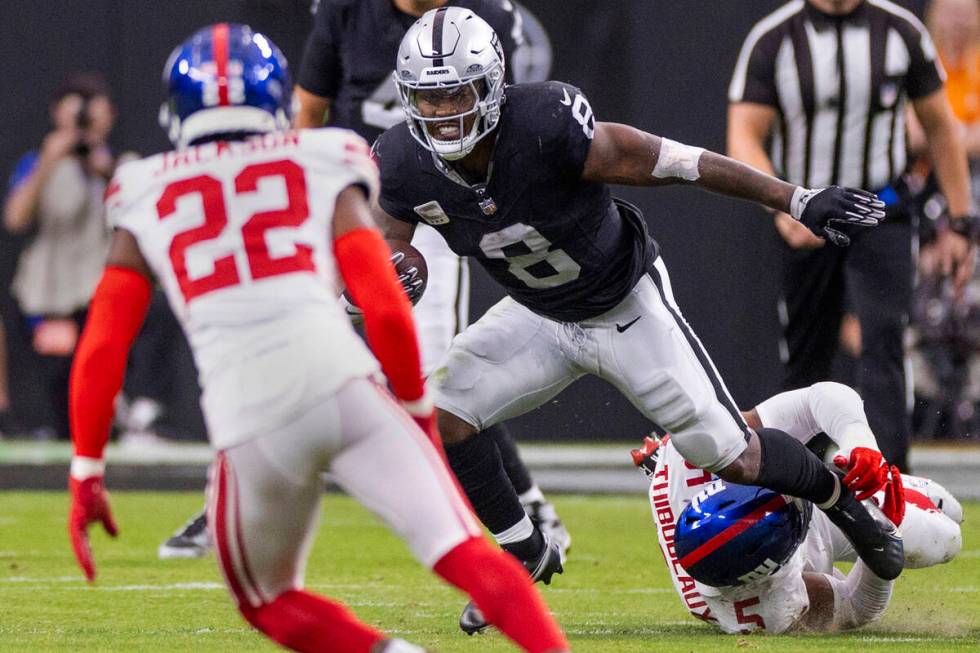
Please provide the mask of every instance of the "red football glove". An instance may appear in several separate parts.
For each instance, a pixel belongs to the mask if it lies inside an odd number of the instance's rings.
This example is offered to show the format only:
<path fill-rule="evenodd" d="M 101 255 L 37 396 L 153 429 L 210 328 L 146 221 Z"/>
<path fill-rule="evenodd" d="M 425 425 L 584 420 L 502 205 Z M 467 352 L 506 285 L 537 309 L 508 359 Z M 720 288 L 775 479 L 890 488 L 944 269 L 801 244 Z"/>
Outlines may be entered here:
<path fill-rule="evenodd" d="M 840 454 L 835 456 L 834 463 L 838 468 L 848 470 L 843 479 L 844 485 L 853 492 L 858 500 L 864 500 L 870 497 L 883 488 L 888 481 L 889 468 L 879 451 L 864 447 L 855 447 L 850 453 L 849 460 Z"/>
<path fill-rule="evenodd" d="M 80 480 L 72 476 L 68 478 L 71 498 L 71 508 L 69 518 L 69 535 L 75 555 L 89 582 L 94 582 L 96 573 L 87 531 L 89 524 L 100 521 L 108 534 L 115 537 L 118 531 L 110 510 L 108 494 L 105 490 L 102 475 L 96 475 Z"/>
<path fill-rule="evenodd" d="M 900 526 L 904 519 L 906 507 L 904 488 L 902 477 L 897 466 L 891 465 L 889 472 L 890 479 L 886 486 L 883 504 L 881 507 L 882 511 L 896 526 Z"/>

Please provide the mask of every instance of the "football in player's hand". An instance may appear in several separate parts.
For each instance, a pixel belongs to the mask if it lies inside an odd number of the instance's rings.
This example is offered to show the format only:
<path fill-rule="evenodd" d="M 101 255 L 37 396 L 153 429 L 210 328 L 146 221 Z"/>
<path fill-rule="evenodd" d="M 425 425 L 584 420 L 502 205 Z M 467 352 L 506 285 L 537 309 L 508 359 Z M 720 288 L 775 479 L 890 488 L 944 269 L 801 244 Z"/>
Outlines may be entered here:
<path fill-rule="evenodd" d="M 426 261 L 420 252 L 408 242 L 397 240 L 386 240 L 392 252 L 392 259 L 399 281 L 402 285 L 410 301 L 414 306 L 420 300 L 425 290 L 427 283 L 428 274 Z"/>

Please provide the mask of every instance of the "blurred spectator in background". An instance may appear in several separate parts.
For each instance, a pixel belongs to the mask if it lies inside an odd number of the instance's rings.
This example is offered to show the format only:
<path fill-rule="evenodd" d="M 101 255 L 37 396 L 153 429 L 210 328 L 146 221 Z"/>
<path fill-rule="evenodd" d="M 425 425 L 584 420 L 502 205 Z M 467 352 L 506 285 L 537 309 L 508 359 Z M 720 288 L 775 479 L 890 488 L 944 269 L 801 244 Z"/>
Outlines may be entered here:
<path fill-rule="evenodd" d="M 48 423 L 54 436 L 68 438 L 67 393 L 71 359 L 90 298 L 99 277 L 108 251 L 109 235 L 103 217 L 102 199 L 117 162 L 107 142 L 116 118 L 107 83 L 99 74 L 83 73 L 68 77 L 56 91 L 49 106 L 52 128 L 37 150 L 25 154 L 15 166 L 4 208 L 3 222 L 8 232 L 32 236 L 19 261 L 11 290 L 28 322 L 33 348 L 40 358 L 42 380 L 49 397 Z"/>
<path fill-rule="evenodd" d="M 952 273 L 961 288 L 971 272 L 976 252 L 961 229 L 974 224 L 968 174 L 962 141 L 943 89 L 944 76 L 929 35 L 916 16 L 894 4 L 872 0 L 809 0 L 788 3 L 758 22 L 746 38 L 730 85 L 728 152 L 732 157 L 806 187 L 845 185 L 874 190 L 887 205 L 887 219 L 875 230 L 852 235 L 850 248 L 827 245 L 785 214 L 776 214 L 776 227 L 786 244 L 782 313 L 786 350 L 785 389 L 803 387 L 831 378 L 831 365 L 840 342 L 842 315 L 852 307 L 860 322 L 860 356 L 857 375 L 870 425 L 886 458 L 908 472 L 907 454 L 911 432 L 903 339 L 912 301 L 914 229 L 907 186 L 906 109 L 909 105 L 920 120 L 955 227 L 938 230 L 934 250 L 944 273 Z"/>
<path fill-rule="evenodd" d="M 916 435 L 926 438 L 980 436 L 980 279 L 976 274 L 960 293 L 942 278 L 935 246 L 930 240 L 943 223 L 947 210 L 945 198 L 939 191 L 921 126 L 913 117 L 910 121 L 910 147 L 919 157 L 911 175 L 923 228 L 923 243 L 919 264 L 920 274 L 914 295 L 912 340 L 915 387 L 917 400 L 914 424 Z M 940 59 L 947 73 L 946 94 L 958 122 L 970 163 L 975 205 L 980 187 L 980 3 L 976 0 L 932 0 L 925 16 Z"/>

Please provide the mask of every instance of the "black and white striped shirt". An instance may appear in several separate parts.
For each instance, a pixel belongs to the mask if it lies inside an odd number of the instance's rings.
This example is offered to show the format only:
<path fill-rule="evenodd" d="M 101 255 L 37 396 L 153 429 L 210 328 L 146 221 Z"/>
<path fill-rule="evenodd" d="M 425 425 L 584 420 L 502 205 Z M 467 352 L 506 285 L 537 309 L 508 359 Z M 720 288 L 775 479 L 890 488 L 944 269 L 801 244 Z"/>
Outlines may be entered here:
<path fill-rule="evenodd" d="M 920 99 L 942 88 L 944 75 L 931 39 L 915 15 L 887 0 L 866 0 L 849 16 L 828 16 L 803 0 L 793 0 L 757 23 L 745 39 L 729 90 L 729 101 L 766 104 L 778 109 L 779 127 L 773 137 L 771 153 L 776 172 L 789 182 L 811 188 L 836 184 L 878 190 L 896 181 L 906 167 L 905 99 Z"/>

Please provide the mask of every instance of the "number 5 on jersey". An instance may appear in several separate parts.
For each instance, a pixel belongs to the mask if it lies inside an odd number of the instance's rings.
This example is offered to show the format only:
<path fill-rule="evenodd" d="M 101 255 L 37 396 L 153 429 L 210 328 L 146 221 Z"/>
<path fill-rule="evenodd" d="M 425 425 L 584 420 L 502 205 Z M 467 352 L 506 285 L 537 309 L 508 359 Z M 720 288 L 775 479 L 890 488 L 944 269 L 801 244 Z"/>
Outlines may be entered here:
<path fill-rule="evenodd" d="M 186 302 L 213 291 L 239 284 L 246 273 L 253 280 L 294 272 L 315 271 L 311 247 L 294 242 L 295 253 L 274 258 L 269 251 L 265 236 L 270 228 L 299 227 L 309 218 L 309 211 L 305 175 L 302 167 L 289 159 L 248 165 L 234 178 L 234 194 L 238 196 L 256 192 L 260 180 L 279 177 L 284 184 L 288 201 L 287 205 L 280 209 L 256 212 L 243 224 L 241 232 L 247 254 L 247 271 L 240 270 L 233 254 L 217 257 L 212 262 L 212 271 L 208 274 L 192 278 L 187 266 L 187 250 L 194 245 L 218 239 L 227 227 L 228 215 L 223 185 L 219 179 L 205 174 L 173 182 L 166 187 L 156 204 L 159 220 L 165 220 L 177 214 L 177 200 L 194 195 L 199 197 L 203 213 L 203 223 L 174 235 L 169 254 L 179 286 Z"/>

